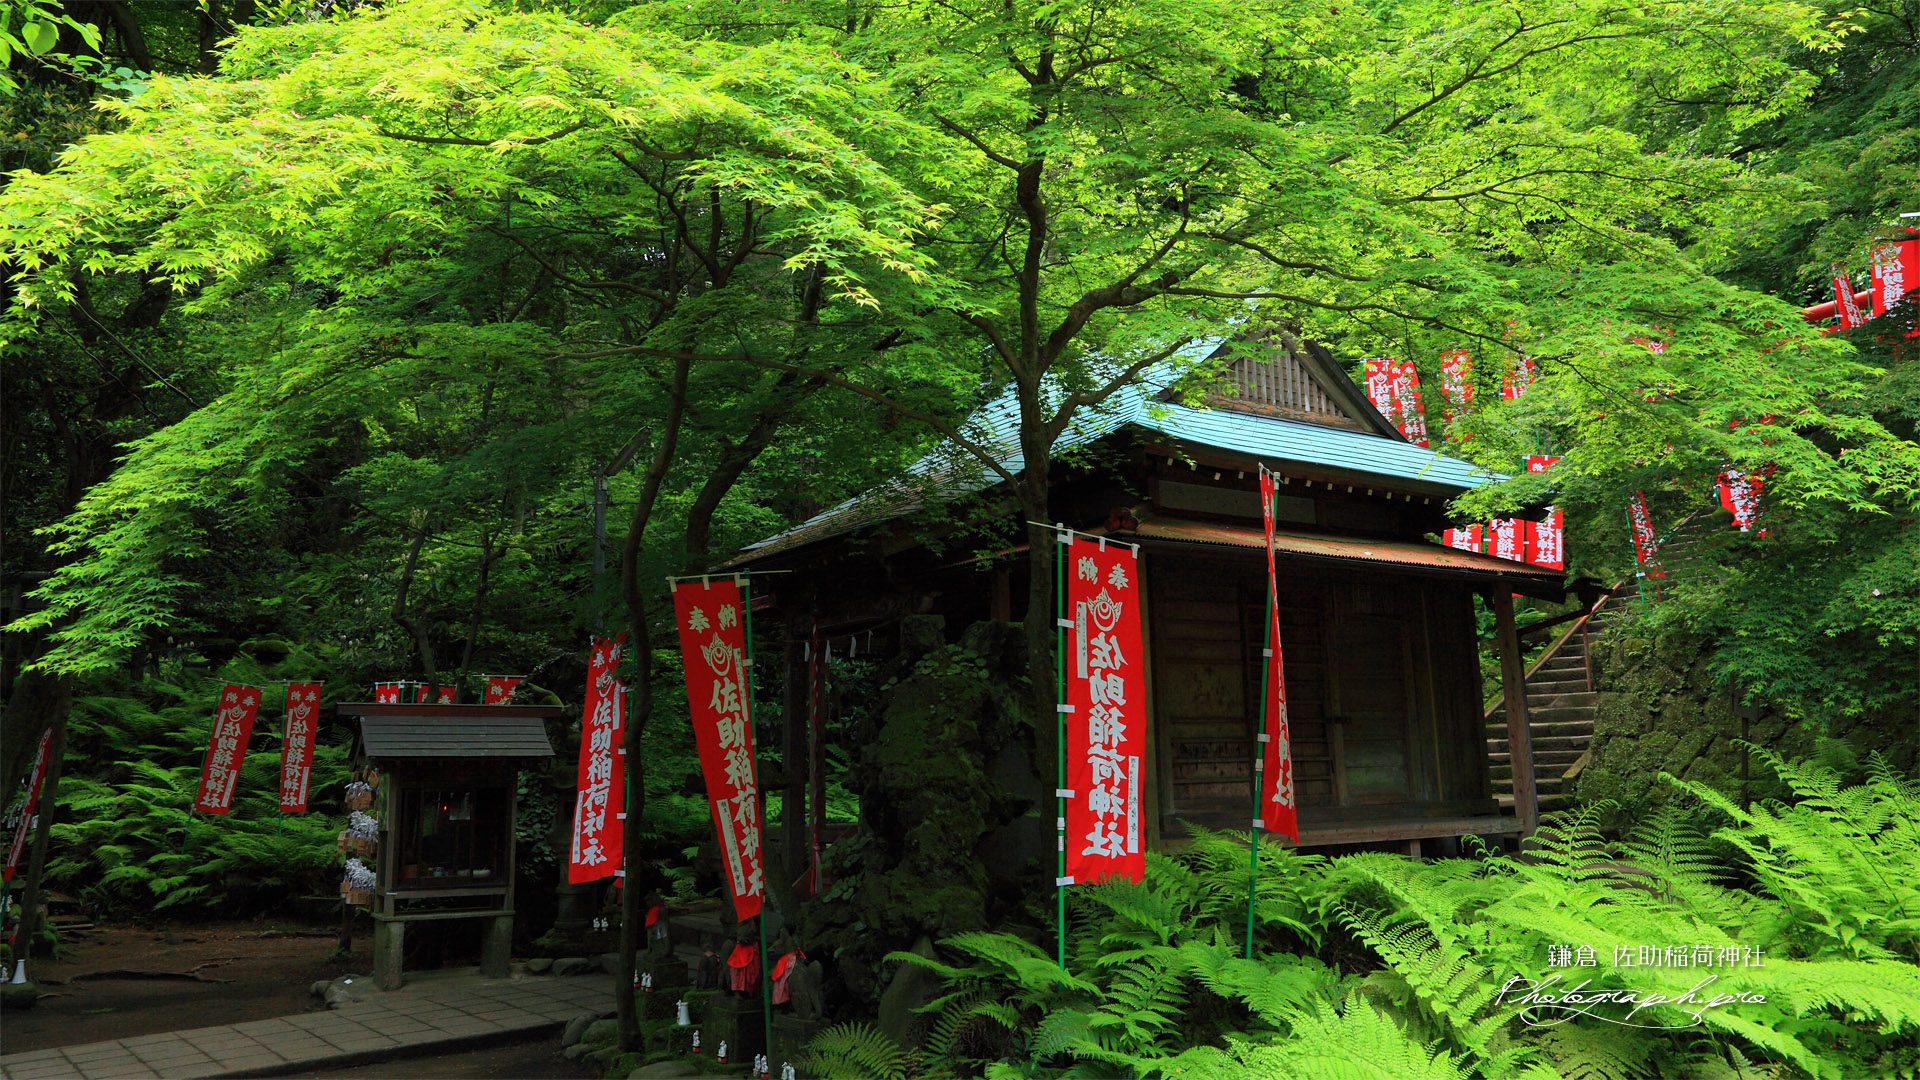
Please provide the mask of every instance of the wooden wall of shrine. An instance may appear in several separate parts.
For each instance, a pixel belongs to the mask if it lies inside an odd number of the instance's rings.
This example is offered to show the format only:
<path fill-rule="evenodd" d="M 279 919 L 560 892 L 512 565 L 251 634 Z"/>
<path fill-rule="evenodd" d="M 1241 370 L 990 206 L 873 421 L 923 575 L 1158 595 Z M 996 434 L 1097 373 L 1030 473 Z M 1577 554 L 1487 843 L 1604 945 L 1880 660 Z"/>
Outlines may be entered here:
<path fill-rule="evenodd" d="M 1306 569 L 1284 563 L 1279 577 L 1281 632 L 1301 820 L 1307 822 L 1495 813 L 1489 790 L 1470 589 L 1462 585 L 1374 572 Z M 1190 547 L 1154 546 L 1146 554 L 1148 648 L 1152 664 L 1156 819 L 1164 839 L 1182 836 L 1181 819 L 1210 828 L 1246 829 L 1252 806 L 1252 759 L 1262 681 L 1264 561 L 1258 552 L 1211 552 Z"/>

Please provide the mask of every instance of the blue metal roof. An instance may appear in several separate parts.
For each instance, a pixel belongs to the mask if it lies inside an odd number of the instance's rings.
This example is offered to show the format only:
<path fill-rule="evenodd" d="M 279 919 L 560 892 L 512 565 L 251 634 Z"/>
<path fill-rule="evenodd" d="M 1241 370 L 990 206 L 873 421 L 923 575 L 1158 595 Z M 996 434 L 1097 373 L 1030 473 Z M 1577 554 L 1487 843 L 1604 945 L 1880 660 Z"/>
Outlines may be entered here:
<path fill-rule="evenodd" d="M 1321 467 L 1330 471 L 1447 488 L 1457 492 L 1505 480 L 1503 476 L 1433 450 L 1372 434 L 1232 410 L 1202 410 L 1164 403 L 1144 410 L 1131 423 L 1169 436 L 1241 456 L 1255 457 L 1274 468 L 1282 463 Z"/>
<path fill-rule="evenodd" d="M 1225 338 L 1198 340 L 1095 407 L 1080 410 L 1053 446 L 1056 452 L 1083 446 L 1132 426 L 1283 470 L 1289 464 L 1358 479 L 1398 481 L 1432 490 L 1443 496 L 1504 480 L 1504 476 L 1396 438 L 1233 410 L 1197 409 L 1160 400 L 1167 390 L 1197 364 L 1218 350 Z M 810 543 L 992 487 L 1002 479 L 969 452 L 949 440 L 919 459 L 898 479 L 847 500 L 786 531 L 746 547 L 748 559 Z M 978 408 L 959 429 L 963 436 L 992 455 L 1007 472 L 1017 476 L 1026 464 L 1019 446 L 1019 404 L 1011 386 L 992 401 Z M 1058 387 L 1047 388 L 1049 404 L 1060 400 Z"/>

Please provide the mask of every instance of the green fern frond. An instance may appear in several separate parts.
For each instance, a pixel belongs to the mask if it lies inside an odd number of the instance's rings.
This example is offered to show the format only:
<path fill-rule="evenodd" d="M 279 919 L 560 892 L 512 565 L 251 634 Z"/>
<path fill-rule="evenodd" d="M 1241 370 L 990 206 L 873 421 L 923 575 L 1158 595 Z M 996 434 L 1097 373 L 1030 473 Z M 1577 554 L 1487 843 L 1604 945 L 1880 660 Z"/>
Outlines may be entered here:
<path fill-rule="evenodd" d="M 905 1080 L 913 1071 L 916 1056 L 870 1024 L 842 1024 L 825 1029 L 811 1039 L 796 1063 L 810 1075 L 848 1080 Z"/>

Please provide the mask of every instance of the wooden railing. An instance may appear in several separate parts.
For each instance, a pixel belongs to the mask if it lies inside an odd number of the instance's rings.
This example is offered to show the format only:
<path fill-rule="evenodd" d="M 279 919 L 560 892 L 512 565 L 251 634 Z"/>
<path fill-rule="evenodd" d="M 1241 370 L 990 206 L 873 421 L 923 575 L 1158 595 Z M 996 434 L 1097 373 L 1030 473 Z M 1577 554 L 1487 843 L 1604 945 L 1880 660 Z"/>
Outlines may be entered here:
<path fill-rule="evenodd" d="M 1577 620 L 1550 645 L 1525 671 L 1525 680 L 1529 680 L 1576 635 L 1584 635 L 1591 618 L 1631 579 L 1622 579 L 1604 592 L 1586 609 L 1533 625 L 1529 630 L 1544 627 L 1571 619 Z M 1483 720 L 1490 721 L 1503 709 L 1503 694 L 1495 694 L 1488 702 L 1483 711 Z M 1588 691 L 1592 689 L 1591 653 L 1588 649 L 1584 663 Z M 1525 636 L 1528 630 L 1521 630 L 1518 636 Z"/>

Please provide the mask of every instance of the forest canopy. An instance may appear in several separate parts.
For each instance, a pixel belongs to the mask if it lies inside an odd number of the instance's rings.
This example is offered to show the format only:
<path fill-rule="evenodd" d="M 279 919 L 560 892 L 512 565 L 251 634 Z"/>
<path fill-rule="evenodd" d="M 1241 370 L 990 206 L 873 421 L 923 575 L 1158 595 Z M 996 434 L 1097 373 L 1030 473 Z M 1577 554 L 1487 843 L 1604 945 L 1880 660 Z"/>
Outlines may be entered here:
<path fill-rule="evenodd" d="M 410 0 L 394 3 L 201 5 L 227 21 L 195 35 L 193 5 L 149 5 L 136 23 L 25 4 L 12 31 L 36 59 L 7 103 L 9 184 L 0 198 L 0 259 L 5 261 L 7 569 L 35 598 L 9 630 L 31 679 L 97 681 L 183 662 L 217 666 L 252 639 L 325 642 L 353 678 L 537 667 L 615 618 L 640 630 L 665 607 L 659 574 L 699 568 L 896 472 L 1002 390 L 1019 401 L 1025 472 L 1007 490 L 1026 520 L 1044 520 L 1052 446 L 1074 417 L 1195 341 L 1317 339 L 1343 358 L 1409 356 L 1434 380 L 1441 349 L 1471 349 L 1483 403 L 1522 352 L 1543 372 L 1525 399 L 1483 407 L 1443 430 L 1447 451 L 1510 474 L 1525 453 L 1559 455 L 1552 479 L 1524 475 L 1461 500 L 1463 521 L 1553 499 L 1569 511 L 1572 570 L 1612 581 L 1632 566 L 1622 507 L 1639 491 L 1671 522 L 1702 506 L 1719 469 L 1767 469 L 1770 529 L 1727 574 L 1680 589 L 1661 617 L 1718 635 L 1717 678 L 1802 717 L 1857 715 L 1911 703 L 1919 456 L 1912 352 L 1897 333 L 1825 334 L 1798 314 L 1907 209 L 1916 159 L 1912 3 L 1890 13 L 1817 2 L 1562 4 L 1140 2 L 1123 4 L 553 3 Z M 43 720 L 18 708 L 8 712 L 9 749 Z M 1032 604 L 1027 632 L 1045 642 L 1045 604 Z M 596 489 L 611 521 L 596 540 Z"/>

